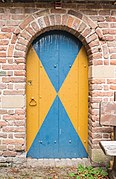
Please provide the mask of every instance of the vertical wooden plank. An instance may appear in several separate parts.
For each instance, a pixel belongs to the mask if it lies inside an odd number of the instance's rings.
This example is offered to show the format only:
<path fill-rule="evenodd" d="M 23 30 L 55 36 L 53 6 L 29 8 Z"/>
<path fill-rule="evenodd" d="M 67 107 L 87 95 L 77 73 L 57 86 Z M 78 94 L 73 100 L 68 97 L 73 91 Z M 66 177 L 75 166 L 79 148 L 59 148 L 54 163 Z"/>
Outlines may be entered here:
<path fill-rule="evenodd" d="M 26 74 L 26 108 L 26 147 L 27 152 L 31 146 L 32 143 L 38 131 L 39 112 L 39 98 L 38 100 L 39 94 L 39 72 L 39 62 L 38 57 L 35 52 L 33 48 L 31 47 L 29 50 L 27 57 Z M 36 105 L 35 103 L 34 101 L 36 101 Z"/>
<path fill-rule="evenodd" d="M 81 138 L 82 142 L 83 140 L 83 145 L 84 145 L 87 151 L 88 151 L 88 62 L 87 55 L 83 46 L 80 51 L 78 56 L 79 68 L 78 70 L 79 74 L 78 76 L 79 80 L 78 89 L 79 87 L 79 93 L 78 97 L 79 99 L 78 98 L 79 106 L 78 104 L 79 110 L 79 116 L 78 114 L 79 126 L 78 133 Z"/>

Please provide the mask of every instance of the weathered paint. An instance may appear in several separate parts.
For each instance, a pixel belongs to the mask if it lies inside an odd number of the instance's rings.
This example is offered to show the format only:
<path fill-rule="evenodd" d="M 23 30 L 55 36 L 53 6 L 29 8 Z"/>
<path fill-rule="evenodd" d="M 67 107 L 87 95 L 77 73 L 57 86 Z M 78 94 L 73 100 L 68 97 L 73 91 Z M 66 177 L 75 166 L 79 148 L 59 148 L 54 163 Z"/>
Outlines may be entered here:
<path fill-rule="evenodd" d="M 57 31 L 51 35 L 51 33 L 49 33 L 45 36 L 46 35 L 39 36 L 33 44 L 33 48 L 34 48 L 44 67 L 46 72 L 50 79 L 56 91 L 58 92 L 69 71 L 80 49 L 82 45 L 81 42 L 69 34 L 65 33 L 65 35 L 62 34 L 58 31 Z"/>
<path fill-rule="evenodd" d="M 41 62 L 38 57 L 34 49 L 32 48 L 31 48 L 28 54 L 27 59 L 27 82 L 26 93 L 28 94 L 27 97 L 27 151 L 28 151 L 38 131 L 38 130 L 41 126 L 51 106 L 56 95 L 56 93 L 43 67 Z M 37 104 L 36 106 L 30 105 L 32 98 L 33 98 L 36 100 Z M 46 89 L 47 86 L 47 91 Z M 43 94 L 45 95 L 42 95 Z"/>
<path fill-rule="evenodd" d="M 87 121 L 88 117 L 88 66 L 87 55 L 86 55 L 84 47 L 82 47 L 79 52 L 72 67 L 59 92 L 59 95 L 62 102 L 66 110 L 73 125 L 75 129 L 79 135 L 83 144 L 87 152 L 88 144 L 88 119 Z"/>
<path fill-rule="evenodd" d="M 64 107 L 58 96 L 57 96 L 49 112 L 36 136 L 32 145 L 27 155 L 27 156 L 35 158 L 78 158 L 87 157 L 87 154 L 85 148 L 84 148 L 82 143 L 70 120 L 67 113 L 66 112 Z M 60 112 L 58 114 L 58 108 Z"/>
<path fill-rule="evenodd" d="M 39 113 L 39 89 L 38 91 L 39 87 L 40 79 L 38 73 L 39 75 L 39 69 L 40 71 L 39 64 L 40 66 L 39 62 L 38 57 L 33 48 L 31 47 L 29 50 L 27 57 L 27 65 L 26 74 L 27 78 L 26 83 L 26 112 L 27 110 L 26 115 L 27 120 L 26 123 L 26 138 L 27 138 L 26 142 L 26 146 L 27 152 L 31 146 L 34 139 L 38 131 L 38 125 L 39 119 L 38 121 Z M 29 104 L 32 98 L 34 98 L 36 100 L 37 104 L 36 106 L 30 106 Z"/>
<path fill-rule="evenodd" d="M 31 56 L 31 60 L 38 56 L 38 75 L 38 86 L 35 85 L 36 90 L 38 90 L 38 95 L 37 100 L 38 106 L 27 108 L 27 115 L 29 110 L 33 110 L 35 107 L 37 111 L 33 119 L 28 115 L 27 123 L 31 120 L 37 120 L 36 125 L 36 129 L 34 133 L 33 142 L 32 143 L 32 138 L 30 144 L 27 148 L 27 157 L 40 158 L 64 158 L 83 157 L 87 157 L 88 124 L 87 116 L 88 112 L 87 104 L 88 96 L 88 75 L 87 77 L 88 69 L 87 58 L 83 47 L 81 42 L 70 34 L 60 31 L 52 31 L 41 36 L 34 41 L 33 46 L 34 50 L 31 51 L 35 54 Z M 34 70 L 30 71 L 30 68 L 27 67 L 27 76 L 29 72 L 31 75 Z M 27 142 L 30 141 L 29 135 L 27 135 Z M 27 97 L 29 91 L 27 89 Z M 29 130 L 27 124 L 27 132 Z M 30 57 L 28 57 L 27 60 L 28 61 Z M 30 56 L 30 54 L 27 55 Z"/>

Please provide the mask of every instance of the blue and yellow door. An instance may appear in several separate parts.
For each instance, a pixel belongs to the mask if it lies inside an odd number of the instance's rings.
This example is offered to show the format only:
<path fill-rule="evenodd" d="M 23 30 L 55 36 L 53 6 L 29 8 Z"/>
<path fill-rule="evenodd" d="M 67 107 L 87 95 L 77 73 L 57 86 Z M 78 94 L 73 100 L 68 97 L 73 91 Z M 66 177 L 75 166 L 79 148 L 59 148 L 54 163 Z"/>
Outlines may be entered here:
<path fill-rule="evenodd" d="M 26 88 L 27 106 L 27 146 L 27 157 L 38 158 L 78 158 L 87 157 L 88 133 L 88 66 L 87 57 L 83 46 L 81 42 L 76 38 L 70 34 L 66 32 L 62 31 L 51 31 L 39 36 L 32 44 L 29 50 L 27 57 L 27 84 Z"/>

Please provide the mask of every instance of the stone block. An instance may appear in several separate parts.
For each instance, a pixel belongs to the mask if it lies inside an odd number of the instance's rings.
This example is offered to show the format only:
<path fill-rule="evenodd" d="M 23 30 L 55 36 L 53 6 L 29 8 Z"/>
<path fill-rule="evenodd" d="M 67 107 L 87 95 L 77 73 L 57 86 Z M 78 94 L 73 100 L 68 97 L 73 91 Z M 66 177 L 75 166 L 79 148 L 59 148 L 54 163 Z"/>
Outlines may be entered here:
<path fill-rule="evenodd" d="M 25 97 L 22 95 L 8 95 L 6 96 L 2 96 L 2 107 L 5 108 L 20 108 L 25 106 Z"/>
<path fill-rule="evenodd" d="M 107 66 L 109 65 L 104 66 L 98 65 L 99 66 L 94 66 L 92 69 L 92 77 L 95 78 L 114 78 L 115 76 L 115 72 L 114 74 L 115 70 L 115 66 Z"/>
<path fill-rule="evenodd" d="M 107 165 L 111 159 L 111 157 L 105 155 L 103 151 L 101 150 L 103 149 L 91 149 L 91 150 L 90 154 L 91 152 L 90 157 L 92 162 L 98 164 L 103 164 L 107 166 Z"/>
<path fill-rule="evenodd" d="M 110 66 L 106 65 L 106 66 L 99 65 L 97 66 L 90 66 L 88 70 L 88 77 L 91 78 L 115 78 L 115 66 Z"/>
<path fill-rule="evenodd" d="M 0 71 L 0 76 L 6 76 L 6 71 Z"/>
<path fill-rule="evenodd" d="M 2 81 L 2 77 L 0 77 L 0 84 Z"/>
<path fill-rule="evenodd" d="M 100 123 L 101 125 L 105 125 L 116 126 L 116 102 L 101 102 L 100 105 Z"/>

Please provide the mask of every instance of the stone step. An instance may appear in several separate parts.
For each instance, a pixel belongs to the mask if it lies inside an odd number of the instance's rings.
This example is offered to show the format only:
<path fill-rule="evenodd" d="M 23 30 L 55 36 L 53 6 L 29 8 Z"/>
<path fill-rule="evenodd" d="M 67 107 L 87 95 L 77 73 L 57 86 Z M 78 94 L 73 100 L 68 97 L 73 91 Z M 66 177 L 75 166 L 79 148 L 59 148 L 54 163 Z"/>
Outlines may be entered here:
<path fill-rule="evenodd" d="M 90 158 L 76 158 L 68 159 L 70 158 L 64 159 L 34 159 L 22 157 L 18 157 L 14 158 L 2 158 L 0 161 L 0 163 L 2 166 L 8 163 L 9 165 L 11 164 L 12 166 L 16 166 L 23 167 L 21 166 L 28 167 L 35 167 L 33 168 L 40 167 L 76 167 L 80 164 L 81 164 L 86 167 L 86 166 L 90 166 L 91 165 Z"/>

